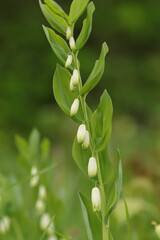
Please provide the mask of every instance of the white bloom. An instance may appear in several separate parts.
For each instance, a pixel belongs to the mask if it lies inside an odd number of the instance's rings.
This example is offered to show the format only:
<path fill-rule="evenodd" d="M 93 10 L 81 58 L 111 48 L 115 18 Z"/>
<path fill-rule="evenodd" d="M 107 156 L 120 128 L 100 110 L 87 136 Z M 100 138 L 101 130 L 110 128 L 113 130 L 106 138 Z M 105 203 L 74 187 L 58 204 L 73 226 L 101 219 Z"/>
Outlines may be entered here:
<path fill-rule="evenodd" d="M 81 143 L 79 144 L 83 143 L 85 136 L 86 130 L 86 126 L 83 124 L 81 124 L 78 129 L 77 134 L 77 139 L 78 143 Z"/>
<path fill-rule="evenodd" d="M 54 234 L 54 236 L 51 236 L 47 239 L 50 240 L 57 240 L 57 238 Z"/>
<path fill-rule="evenodd" d="M 89 133 L 86 129 L 85 135 L 84 142 L 83 140 L 82 146 L 85 150 L 86 149 L 89 147 L 90 141 Z"/>
<path fill-rule="evenodd" d="M 57 240 L 57 238 L 54 234 L 53 236 L 51 236 L 47 239 L 50 240 Z"/>
<path fill-rule="evenodd" d="M 36 165 L 35 167 L 34 165 L 31 169 L 31 175 L 36 175 L 38 172 Z"/>
<path fill-rule="evenodd" d="M 8 230 L 9 232 L 10 226 L 10 218 L 7 216 L 5 216 L 1 219 L 0 224 L 0 233 L 5 234 Z"/>
<path fill-rule="evenodd" d="M 71 37 L 72 33 L 72 31 L 70 25 L 67 29 L 66 34 L 66 38 L 69 39 Z"/>
<path fill-rule="evenodd" d="M 70 111 L 70 116 L 74 116 L 78 111 L 79 107 L 79 100 L 77 99 L 76 98 L 72 104 Z"/>
<path fill-rule="evenodd" d="M 88 173 L 89 177 L 95 177 L 97 174 L 97 163 L 95 158 L 93 157 L 92 156 L 89 160 L 88 167 Z"/>
<path fill-rule="evenodd" d="M 35 187 L 37 184 L 39 180 L 39 176 L 35 174 L 39 173 L 38 172 L 37 167 L 33 166 L 31 169 L 31 175 L 33 175 L 32 179 L 31 177 L 30 185 L 31 187 Z"/>
<path fill-rule="evenodd" d="M 76 86 L 78 85 L 79 77 L 79 73 L 77 69 L 76 68 L 73 72 L 72 79 L 73 85 Z"/>
<path fill-rule="evenodd" d="M 46 194 L 46 189 L 44 185 L 40 185 L 39 190 L 39 198 L 43 200 L 44 199 L 46 198 L 47 192 Z"/>
<path fill-rule="evenodd" d="M 36 203 L 36 209 L 38 214 L 41 215 L 45 210 L 45 203 L 42 201 L 44 200 L 38 199 Z"/>
<path fill-rule="evenodd" d="M 72 93 L 75 89 L 75 87 L 73 83 L 73 77 L 72 75 L 70 82 L 70 90 Z"/>
<path fill-rule="evenodd" d="M 92 203 L 93 211 L 100 211 L 101 209 L 101 198 L 100 191 L 98 187 L 94 187 L 92 190 L 91 197 Z"/>
<path fill-rule="evenodd" d="M 68 55 L 65 65 L 66 68 L 70 66 L 72 63 L 72 59 L 73 59 L 72 55 Z"/>
<path fill-rule="evenodd" d="M 72 35 L 69 40 L 69 43 L 70 47 L 72 50 L 75 49 L 75 41 Z"/>
<path fill-rule="evenodd" d="M 50 222 L 51 221 L 50 216 L 48 213 L 44 213 L 41 217 L 40 222 L 40 227 L 42 230 L 46 230 L 46 229 L 48 226 Z"/>
<path fill-rule="evenodd" d="M 160 238 L 160 225 L 156 225 L 155 228 L 156 233 L 159 238 Z"/>

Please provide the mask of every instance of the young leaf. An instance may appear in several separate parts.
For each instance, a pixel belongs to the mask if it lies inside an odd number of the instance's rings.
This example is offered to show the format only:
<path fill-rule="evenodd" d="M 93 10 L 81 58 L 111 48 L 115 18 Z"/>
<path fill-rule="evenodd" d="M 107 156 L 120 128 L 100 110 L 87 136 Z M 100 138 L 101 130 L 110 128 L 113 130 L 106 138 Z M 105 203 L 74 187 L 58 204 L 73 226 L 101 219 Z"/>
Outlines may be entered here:
<path fill-rule="evenodd" d="M 97 60 L 91 73 L 86 82 L 82 88 L 80 92 L 81 95 L 83 95 L 87 94 L 97 85 L 101 78 L 103 74 L 105 65 L 105 57 L 108 52 L 109 49 L 108 48 L 107 44 L 104 42 L 102 46 L 102 48 L 99 60 Z"/>
<path fill-rule="evenodd" d="M 70 116 L 70 109 L 73 102 L 79 95 L 78 90 L 78 88 L 76 88 L 74 92 L 71 92 L 70 89 L 70 83 L 71 75 L 68 70 L 64 68 L 57 64 L 57 67 L 54 75 L 53 82 L 53 90 L 55 98 L 58 104 L 65 113 L 69 116 Z M 82 111 L 81 102 L 79 108 L 79 109 L 76 115 L 72 117 L 72 119 L 79 123 L 81 123 L 84 121 L 84 117 Z M 89 118 L 91 118 L 91 111 L 87 105 L 87 110 Z"/>
<path fill-rule="evenodd" d="M 93 13 L 95 9 L 95 7 L 93 3 L 94 2 L 90 2 L 87 8 L 87 18 L 84 20 L 82 29 L 80 34 L 76 42 L 76 47 L 77 49 L 81 49 L 84 46 L 88 39 L 91 32 L 92 26 L 92 19 Z"/>
<path fill-rule="evenodd" d="M 89 240 L 98 240 L 102 239 L 102 224 L 98 216 L 95 212 L 93 212 L 91 200 L 86 196 L 80 192 L 79 191 L 79 196 L 81 204 L 82 211 L 85 224 L 88 237 Z"/>
<path fill-rule="evenodd" d="M 89 159 L 91 156 L 91 152 L 89 148 L 87 150 L 83 150 L 81 144 L 78 144 L 77 139 L 78 138 L 75 138 L 72 149 L 72 154 L 75 161 L 78 166 L 84 173 L 84 174 L 88 176 L 88 163 Z"/>
<path fill-rule="evenodd" d="M 55 54 L 64 65 L 66 61 L 69 53 L 71 54 L 71 52 L 67 44 L 63 38 L 62 38 L 58 35 L 51 29 L 44 26 L 43 27 L 44 31 L 49 42 Z M 71 69 L 73 69 L 73 63 L 71 66 Z"/>
<path fill-rule="evenodd" d="M 54 12 L 46 5 L 41 2 L 41 0 L 39 0 L 39 3 L 42 11 L 45 17 L 51 26 L 60 33 L 64 35 L 66 35 L 66 31 L 68 26 L 67 22 L 63 19 L 64 18 L 58 15 Z"/>
<path fill-rule="evenodd" d="M 130 219 L 129 212 L 127 202 L 123 194 L 122 195 L 125 207 L 127 222 L 127 226 L 128 240 L 131 240 L 132 239 L 131 234 L 131 232 Z"/>
<path fill-rule="evenodd" d="M 85 10 L 88 4 L 89 0 L 73 0 L 70 8 L 69 19 L 69 20 L 71 23 L 75 23 L 77 20 L 82 14 Z"/>
<path fill-rule="evenodd" d="M 45 137 L 42 141 L 40 146 L 41 150 L 41 156 L 42 160 L 46 160 L 49 155 L 50 151 L 50 146 L 51 148 L 50 144 L 51 145 L 50 141 L 46 138 Z"/>
<path fill-rule="evenodd" d="M 122 185 L 122 167 L 120 153 L 118 149 L 117 154 L 118 159 L 117 161 L 117 165 L 115 171 L 115 173 L 113 177 L 109 183 L 105 185 L 105 191 L 107 203 L 107 217 L 111 214 L 116 207 L 118 203 L 118 199 L 119 201 Z"/>
<path fill-rule="evenodd" d="M 16 145 L 20 154 L 27 160 L 31 159 L 30 158 L 30 153 L 28 144 L 26 140 L 20 136 L 18 135 L 16 135 L 15 140 Z"/>
<path fill-rule="evenodd" d="M 33 129 L 30 135 L 29 140 L 29 148 L 32 158 L 35 158 L 33 159 L 37 158 L 38 153 L 39 149 L 40 138 L 40 134 L 38 130 L 37 129 Z"/>
<path fill-rule="evenodd" d="M 48 6 L 53 11 L 58 15 L 59 15 L 67 20 L 68 20 L 68 16 L 61 7 L 62 6 L 58 6 L 60 5 L 58 4 L 53 0 L 44 0 L 44 1 Z"/>
<path fill-rule="evenodd" d="M 113 237 L 110 231 L 109 232 L 109 240 L 113 240 Z"/>
<path fill-rule="evenodd" d="M 113 172 L 113 167 L 110 161 L 108 151 L 108 147 L 106 147 L 103 151 L 99 152 L 99 159 L 100 167 L 103 183 L 104 184 L 109 183 L 107 182 L 111 179 Z"/>
<path fill-rule="evenodd" d="M 92 135 L 96 150 L 98 151 L 102 151 L 106 146 L 107 145 L 110 138 L 112 125 L 112 118 L 113 108 L 111 99 L 109 95 L 105 89 L 100 99 L 100 103 L 96 111 L 93 113 L 91 123 Z"/>

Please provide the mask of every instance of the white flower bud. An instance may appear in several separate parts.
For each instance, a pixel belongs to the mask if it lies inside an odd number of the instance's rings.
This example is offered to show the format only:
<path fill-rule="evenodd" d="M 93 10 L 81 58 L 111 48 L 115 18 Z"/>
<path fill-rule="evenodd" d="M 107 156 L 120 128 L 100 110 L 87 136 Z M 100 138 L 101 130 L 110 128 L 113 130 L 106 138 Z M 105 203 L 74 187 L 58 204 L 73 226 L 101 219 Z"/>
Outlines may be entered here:
<path fill-rule="evenodd" d="M 86 130 L 86 126 L 83 124 L 81 124 L 78 129 L 77 134 L 77 141 L 79 144 L 83 143 L 85 136 Z"/>
<path fill-rule="evenodd" d="M 72 79 L 73 85 L 76 86 L 78 85 L 79 77 L 79 73 L 77 69 L 76 68 L 73 72 Z"/>
<path fill-rule="evenodd" d="M 83 149 L 87 149 L 89 147 L 90 141 L 89 133 L 86 129 L 85 136 L 84 140 L 82 144 Z"/>
<path fill-rule="evenodd" d="M 48 226 L 50 222 L 51 221 L 50 216 L 48 213 L 44 213 L 41 217 L 40 222 L 40 227 L 42 230 L 46 230 L 46 229 Z"/>
<path fill-rule="evenodd" d="M 54 234 L 54 236 L 51 236 L 47 239 L 50 240 L 57 240 L 57 238 Z"/>
<path fill-rule="evenodd" d="M 10 218 L 7 216 L 5 216 L 1 219 L 0 224 L 0 233 L 3 234 L 5 234 L 8 230 L 9 232 L 10 226 Z"/>
<path fill-rule="evenodd" d="M 72 50 L 75 49 L 75 41 L 72 35 L 69 40 L 69 43 L 70 47 Z"/>
<path fill-rule="evenodd" d="M 45 203 L 42 201 L 44 200 L 38 199 L 36 203 L 36 208 L 38 215 L 41 215 L 45 210 Z"/>
<path fill-rule="evenodd" d="M 93 211 L 100 211 L 101 209 L 101 198 L 100 191 L 98 187 L 94 187 L 92 190 L 91 197 L 92 203 Z"/>
<path fill-rule="evenodd" d="M 35 174 L 39 173 L 38 172 L 37 167 L 33 166 L 31 169 L 31 175 L 33 175 L 32 179 L 31 177 L 30 185 L 31 187 L 35 187 L 38 183 L 39 179 L 39 176 Z"/>
<path fill-rule="evenodd" d="M 156 225 L 155 227 L 155 231 L 158 237 L 160 238 L 160 225 Z"/>
<path fill-rule="evenodd" d="M 72 31 L 70 25 L 67 29 L 66 34 L 66 39 L 69 39 L 71 37 L 72 33 Z"/>
<path fill-rule="evenodd" d="M 31 169 L 31 175 L 36 175 L 38 171 L 36 166 L 33 166 Z"/>
<path fill-rule="evenodd" d="M 73 59 L 72 55 L 68 55 L 65 65 L 66 68 L 70 66 L 72 63 L 72 59 Z"/>
<path fill-rule="evenodd" d="M 75 86 L 73 84 L 73 77 L 72 75 L 70 82 L 70 90 L 72 93 L 75 89 Z"/>
<path fill-rule="evenodd" d="M 79 99 L 75 99 L 73 103 L 72 104 L 70 111 L 70 116 L 74 116 L 78 111 L 79 107 Z"/>
<path fill-rule="evenodd" d="M 88 174 L 90 178 L 91 176 L 91 178 L 96 176 L 97 174 L 97 163 L 95 158 L 93 157 L 92 156 L 89 160 L 88 167 Z"/>
<path fill-rule="evenodd" d="M 46 198 L 47 192 L 46 194 L 46 189 L 44 185 L 40 185 L 39 190 L 39 198 L 43 200 Z"/>

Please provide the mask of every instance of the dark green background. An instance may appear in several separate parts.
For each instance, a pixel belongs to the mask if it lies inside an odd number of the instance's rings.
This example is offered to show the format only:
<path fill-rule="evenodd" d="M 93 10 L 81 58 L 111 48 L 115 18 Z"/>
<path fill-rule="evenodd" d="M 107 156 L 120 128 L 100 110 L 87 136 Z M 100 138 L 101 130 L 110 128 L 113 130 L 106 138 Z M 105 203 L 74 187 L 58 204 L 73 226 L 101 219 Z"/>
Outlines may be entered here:
<path fill-rule="evenodd" d="M 142 179 L 150 182 L 153 187 L 152 192 L 139 191 L 129 191 L 128 195 L 133 197 L 142 198 L 155 206 L 159 204 L 160 189 L 158 184 L 160 179 L 160 94 L 160 2 L 156 0 L 113 1 L 100 0 L 94 2 L 96 6 L 96 11 L 94 15 L 93 30 L 90 38 L 87 44 L 80 54 L 82 77 L 85 81 L 99 55 L 102 42 L 106 41 L 110 50 L 106 59 L 106 69 L 101 81 L 88 97 L 88 101 L 93 109 L 97 106 L 101 93 L 106 87 L 112 98 L 114 106 L 113 131 L 110 150 L 112 158 L 117 147 L 121 149 L 124 169 L 124 191 L 133 179 Z M 52 80 L 57 60 L 48 43 L 42 29 L 42 24 L 48 25 L 41 12 L 38 1 L 21 1 L 1 0 L 0 7 L 0 163 L 1 171 L 8 174 L 13 173 L 12 167 L 16 162 L 16 150 L 14 146 L 14 135 L 18 133 L 26 137 L 35 125 L 43 135 L 47 136 L 51 139 L 53 147 L 53 155 L 56 160 L 61 159 L 63 163 L 60 168 L 67 167 L 64 180 L 80 172 L 72 161 L 71 152 L 71 146 L 77 127 L 72 121 L 68 119 L 56 105 L 52 92 Z M 154 217 L 151 212 L 147 213 L 143 210 L 143 214 L 133 215 L 133 232 L 136 239 L 157 239 L 150 224 Z M 67 10 L 71 1 L 56 1 Z M 76 36 L 78 36 L 84 15 L 76 25 Z M 118 236 L 123 229 L 116 227 Z M 80 175 L 79 177 L 85 184 L 86 180 Z M 150 237 L 146 231 L 147 226 Z M 63 181 L 58 185 L 63 186 Z M 155 218 L 160 223 L 160 218 Z M 75 188 L 79 187 L 78 182 Z M 14 173 L 18 171 L 16 167 Z M 79 203 L 76 208 L 80 208 Z"/>

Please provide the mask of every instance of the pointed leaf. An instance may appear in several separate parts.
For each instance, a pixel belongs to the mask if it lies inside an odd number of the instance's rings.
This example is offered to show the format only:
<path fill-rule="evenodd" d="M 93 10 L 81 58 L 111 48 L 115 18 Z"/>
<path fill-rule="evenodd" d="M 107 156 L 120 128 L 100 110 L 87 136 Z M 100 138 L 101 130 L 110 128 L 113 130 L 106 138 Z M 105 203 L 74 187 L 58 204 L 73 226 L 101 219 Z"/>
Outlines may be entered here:
<path fill-rule="evenodd" d="M 67 44 L 63 38 L 62 38 L 58 35 L 51 29 L 44 26 L 43 27 L 43 28 L 45 32 L 47 38 L 55 54 L 64 65 L 66 61 L 69 53 L 71 54 L 71 52 Z M 71 69 L 73 69 L 73 63 L 71 66 Z"/>
<path fill-rule="evenodd" d="M 19 152 L 26 160 L 30 159 L 30 153 L 28 144 L 26 140 L 20 136 L 18 135 L 16 135 L 15 140 L 16 145 Z"/>
<path fill-rule="evenodd" d="M 92 134 L 92 135 L 96 150 L 98 151 L 102 151 L 106 146 L 107 145 L 110 138 L 112 126 L 112 118 L 113 108 L 111 99 L 109 95 L 105 89 L 100 99 L 100 103 L 96 111 L 93 113 L 91 122 Z"/>
<path fill-rule="evenodd" d="M 102 48 L 99 60 L 97 60 L 91 73 L 89 77 L 84 85 L 81 90 L 80 93 L 82 95 L 88 94 L 98 83 L 100 80 L 103 74 L 105 65 L 105 57 L 108 52 L 109 49 L 108 48 L 107 44 L 104 42 L 102 46 Z"/>
<path fill-rule="evenodd" d="M 89 159 L 92 155 L 91 156 L 91 152 L 89 148 L 87 150 L 83 150 L 82 146 L 80 145 L 82 144 L 78 144 L 77 139 L 77 137 L 75 137 L 75 138 L 72 149 L 72 154 L 75 161 L 79 168 L 83 171 L 86 176 L 88 176 L 88 163 Z"/>
<path fill-rule="evenodd" d="M 55 30 L 64 35 L 66 35 L 66 31 L 68 26 L 67 22 L 63 19 L 64 18 L 58 15 L 54 12 L 53 12 L 51 8 L 50 8 L 46 5 L 41 2 L 41 0 L 39 0 L 39 3 L 42 11 L 45 17 L 49 23 Z"/>
<path fill-rule="evenodd" d="M 40 134 L 38 130 L 37 129 L 33 129 L 30 135 L 29 140 L 29 148 L 32 158 L 37 158 L 38 156 L 39 147 L 40 141 Z"/>
<path fill-rule="evenodd" d="M 87 8 L 87 18 L 84 20 L 82 29 L 80 34 L 76 42 L 76 47 L 77 49 L 81 49 L 84 46 L 88 39 L 91 32 L 92 26 L 92 19 L 93 13 L 95 9 L 95 7 L 93 3 L 94 2 L 90 2 Z"/>
<path fill-rule="evenodd" d="M 117 154 L 118 158 L 114 176 L 113 177 L 109 183 L 105 185 L 105 191 L 107 203 L 106 202 L 107 208 L 107 218 L 111 214 L 116 207 L 118 203 L 120 196 L 122 185 L 122 168 L 120 154 L 119 150 L 118 149 Z"/>
<path fill-rule="evenodd" d="M 88 4 L 89 0 L 73 0 L 71 6 L 69 15 L 69 19 L 71 23 L 75 23 L 77 20 L 82 14 L 85 10 Z"/>
<path fill-rule="evenodd" d="M 60 5 L 53 0 L 44 0 L 44 1 L 52 11 L 56 13 L 56 14 L 62 16 L 60 17 L 64 17 L 67 21 L 68 17 L 68 16 L 61 7 Z"/>
<path fill-rule="evenodd" d="M 88 237 L 89 240 L 98 240 L 102 239 L 102 224 L 97 214 L 98 213 L 93 212 L 91 200 L 86 196 L 80 192 L 79 191 L 79 196 L 81 204 L 82 211 L 85 224 Z"/>
<path fill-rule="evenodd" d="M 68 70 L 64 68 L 57 64 L 57 67 L 54 75 L 53 82 L 53 90 L 55 98 L 58 104 L 65 113 L 69 116 L 70 116 L 70 109 L 73 102 L 79 96 L 78 89 L 77 89 L 73 92 L 70 91 L 70 83 L 71 75 Z M 84 120 L 81 103 L 80 104 L 79 109 L 77 114 L 71 118 L 73 119 L 73 120 L 79 123 L 82 123 Z M 88 106 L 87 105 L 87 110 L 89 118 L 91 118 L 91 115 L 92 113 Z"/>
<path fill-rule="evenodd" d="M 113 167 L 110 161 L 108 151 L 108 147 L 106 147 L 103 151 L 99 152 L 99 160 L 101 172 L 103 183 L 104 184 L 105 184 L 111 179 L 113 172 Z"/>
<path fill-rule="evenodd" d="M 109 240 L 113 240 L 113 237 L 110 231 L 109 232 Z"/>
<path fill-rule="evenodd" d="M 42 160 L 46 160 L 49 155 L 50 151 L 51 145 L 50 141 L 46 138 L 44 138 L 41 143 L 40 148 L 41 146 L 41 156 Z"/>

